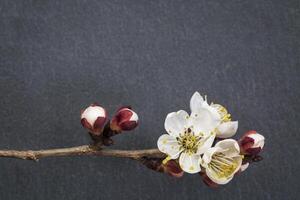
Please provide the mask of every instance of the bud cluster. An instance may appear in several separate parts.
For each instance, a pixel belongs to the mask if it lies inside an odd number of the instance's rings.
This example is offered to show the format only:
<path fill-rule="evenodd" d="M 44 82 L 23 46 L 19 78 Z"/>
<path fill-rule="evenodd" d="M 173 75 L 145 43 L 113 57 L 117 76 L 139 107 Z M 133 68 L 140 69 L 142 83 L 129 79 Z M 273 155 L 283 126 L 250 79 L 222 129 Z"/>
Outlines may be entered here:
<path fill-rule="evenodd" d="M 88 107 L 81 112 L 81 122 L 82 126 L 88 130 L 90 135 L 95 142 L 98 143 L 100 142 L 105 145 L 111 145 L 113 142 L 111 137 L 117 134 L 122 133 L 122 131 L 128 131 L 132 130 L 137 127 L 138 123 L 138 115 L 129 107 L 122 107 L 119 109 L 117 111 L 109 121 L 107 111 L 103 107 L 96 103 L 93 103 Z"/>

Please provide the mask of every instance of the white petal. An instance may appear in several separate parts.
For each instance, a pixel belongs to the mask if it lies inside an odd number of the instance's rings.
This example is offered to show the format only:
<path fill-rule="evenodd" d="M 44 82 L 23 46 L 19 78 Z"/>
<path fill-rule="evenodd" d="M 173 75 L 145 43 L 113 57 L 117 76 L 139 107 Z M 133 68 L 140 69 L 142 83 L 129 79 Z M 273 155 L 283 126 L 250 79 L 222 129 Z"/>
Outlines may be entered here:
<path fill-rule="evenodd" d="M 219 148 L 223 149 L 223 153 L 230 157 L 236 156 L 239 155 L 240 151 L 239 145 L 238 144 L 236 140 L 232 139 L 227 139 L 220 141 L 214 146 L 217 147 L 221 147 Z"/>
<path fill-rule="evenodd" d="M 187 112 L 182 110 L 179 110 L 181 111 L 169 113 L 166 118 L 165 123 L 164 125 L 167 132 L 171 135 L 175 137 L 178 137 L 180 133 L 182 133 L 184 132 L 184 128 L 187 128 L 188 124 L 188 120 L 189 116 Z"/>
<path fill-rule="evenodd" d="M 196 113 L 192 113 L 192 114 L 189 119 L 189 124 L 193 126 L 193 129 L 196 134 L 203 133 L 209 133 L 215 129 L 220 123 L 220 120 L 215 118 L 209 110 L 202 108 Z"/>
<path fill-rule="evenodd" d="M 242 165 L 241 166 L 240 168 L 241 172 L 245 171 L 249 166 L 249 162 L 246 163 Z"/>
<path fill-rule="evenodd" d="M 211 148 L 211 147 L 213 143 L 215 138 L 215 134 L 210 134 L 207 138 L 203 138 L 203 141 L 200 142 L 197 152 L 198 155 L 201 155 L 202 154 L 210 148 Z"/>
<path fill-rule="evenodd" d="M 217 129 L 217 137 L 222 138 L 228 138 L 234 136 L 238 128 L 238 121 L 228 121 L 230 122 L 225 122 L 219 125 Z"/>
<path fill-rule="evenodd" d="M 157 142 L 158 149 L 162 152 L 168 155 L 173 159 L 177 159 L 178 158 L 181 151 L 177 141 L 174 137 L 167 134 L 163 134 L 165 135 L 160 136 Z"/>
<path fill-rule="evenodd" d="M 238 156 L 232 158 L 238 163 L 237 167 L 233 173 L 233 176 L 235 174 L 241 169 L 243 157 L 242 155 L 238 155 Z"/>
<path fill-rule="evenodd" d="M 229 182 L 233 178 L 237 171 L 241 168 L 242 160 L 243 157 L 240 155 L 237 156 L 232 159 L 235 159 L 237 163 L 237 167 L 236 167 L 235 171 L 232 172 L 231 176 L 225 177 L 223 177 L 221 178 L 216 175 L 214 171 L 209 168 L 206 168 L 206 173 L 209 178 L 214 182 L 218 184 L 225 184 Z"/>
<path fill-rule="evenodd" d="M 184 171 L 191 174 L 197 173 L 201 171 L 200 165 L 201 161 L 201 157 L 199 155 L 186 153 L 182 153 L 180 156 L 179 161 L 180 166 L 182 169 Z"/>
<path fill-rule="evenodd" d="M 192 114 L 194 111 L 198 111 L 202 106 L 202 104 L 204 101 L 203 97 L 201 96 L 199 92 L 195 92 L 191 98 L 190 101 L 190 107 Z"/>

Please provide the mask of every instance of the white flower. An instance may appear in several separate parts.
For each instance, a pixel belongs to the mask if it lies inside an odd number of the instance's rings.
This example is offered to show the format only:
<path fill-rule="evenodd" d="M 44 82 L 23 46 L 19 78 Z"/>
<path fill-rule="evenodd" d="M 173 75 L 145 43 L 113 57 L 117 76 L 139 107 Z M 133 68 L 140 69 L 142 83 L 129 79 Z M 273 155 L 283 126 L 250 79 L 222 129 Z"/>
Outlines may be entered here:
<path fill-rule="evenodd" d="M 191 99 L 190 103 L 190 107 L 192 112 L 191 116 L 195 117 L 195 118 L 199 117 L 199 112 L 204 109 L 208 111 L 213 115 L 214 119 L 218 121 L 218 124 L 215 130 L 216 132 L 216 137 L 223 138 L 227 138 L 231 137 L 236 133 L 238 126 L 238 121 L 231 121 L 231 116 L 228 112 L 226 108 L 218 104 L 213 104 L 213 102 L 210 106 L 207 102 L 207 99 L 204 100 L 202 96 L 197 92 L 195 92 Z"/>
<path fill-rule="evenodd" d="M 202 97 L 198 92 L 195 92 L 190 101 L 191 115 L 189 116 L 187 112 L 181 110 L 177 112 L 173 112 L 168 114 L 165 121 L 165 128 L 168 133 L 163 135 L 159 138 L 157 143 L 160 151 L 167 154 L 171 160 L 179 158 L 179 164 L 184 171 L 188 173 L 196 173 L 201 171 L 200 162 L 201 164 L 201 156 L 205 151 L 211 147 L 216 136 L 222 138 L 230 137 L 235 134 L 238 126 L 238 122 L 231 122 L 230 115 L 223 106 L 216 104 L 208 105 L 207 100 Z"/>
<path fill-rule="evenodd" d="M 202 161 L 201 165 L 206 169 L 206 173 L 209 178 L 214 182 L 218 184 L 225 184 L 229 182 L 233 178 L 235 173 L 240 169 L 242 162 L 243 157 L 240 153 L 240 149 L 238 144 L 236 140 L 230 139 L 226 139 L 219 142 L 213 147 L 207 150 L 202 157 Z"/>
<path fill-rule="evenodd" d="M 195 94 L 191 100 L 192 115 L 190 117 L 186 111 L 181 110 L 177 112 L 173 112 L 168 114 L 165 121 L 165 128 L 168 134 L 162 135 L 158 140 L 157 144 L 160 151 L 167 154 L 170 159 L 175 159 L 179 158 L 179 162 L 180 166 L 185 172 L 190 173 L 196 173 L 201 171 L 200 165 L 201 161 L 201 156 L 207 149 L 211 147 L 216 135 L 216 128 L 221 122 L 220 114 L 214 108 L 202 106 L 204 102 L 203 98 L 195 98 Z M 198 102 L 202 100 L 203 102 Z"/>

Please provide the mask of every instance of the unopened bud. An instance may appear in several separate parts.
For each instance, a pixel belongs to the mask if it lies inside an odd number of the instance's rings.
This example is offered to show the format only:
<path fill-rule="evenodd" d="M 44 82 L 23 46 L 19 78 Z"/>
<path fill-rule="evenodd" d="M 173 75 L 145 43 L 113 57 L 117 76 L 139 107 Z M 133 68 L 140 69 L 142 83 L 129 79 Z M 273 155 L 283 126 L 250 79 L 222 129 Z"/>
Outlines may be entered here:
<path fill-rule="evenodd" d="M 174 177 L 178 178 L 182 177 L 184 173 L 182 169 L 180 167 L 178 163 L 174 160 L 171 160 L 167 161 L 164 165 L 163 163 L 164 172 Z"/>
<path fill-rule="evenodd" d="M 240 148 L 242 153 L 246 155 L 256 155 L 259 153 L 260 153 L 264 146 L 264 140 L 265 140 L 264 136 L 260 134 L 255 131 L 247 131 L 249 132 L 245 133 L 239 141 Z"/>
<path fill-rule="evenodd" d="M 102 132 L 104 127 L 107 120 L 107 115 L 106 110 L 97 104 L 91 104 L 90 106 L 83 111 L 82 110 L 81 117 L 81 124 L 93 134 L 96 135 L 100 135 Z"/>
<path fill-rule="evenodd" d="M 138 124 L 138 115 L 129 107 L 121 107 L 114 116 L 111 121 L 110 128 L 114 131 L 118 132 L 125 131 L 133 130 Z"/>

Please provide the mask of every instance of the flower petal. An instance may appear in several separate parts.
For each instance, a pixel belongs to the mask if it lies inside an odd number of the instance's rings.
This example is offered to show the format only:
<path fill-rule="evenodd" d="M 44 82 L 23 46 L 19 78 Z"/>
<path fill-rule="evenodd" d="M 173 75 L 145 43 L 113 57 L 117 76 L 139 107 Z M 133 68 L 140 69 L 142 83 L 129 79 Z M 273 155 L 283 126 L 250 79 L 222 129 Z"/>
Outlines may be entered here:
<path fill-rule="evenodd" d="M 201 155 L 202 154 L 210 148 L 211 148 L 211 147 L 213 143 L 215 138 L 215 134 L 210 134 L 207 138 L 203 138 L 203 141 L 200 142 L 197 152 L 198 155 Z"/>
<path fill-rule="evenodd" d="M 233 174 L 237 173 L 240 169 L 242 165 L 243 157 L 242 155 L 239 155 L 232 158 L 238 163 L 238 164 L 236 169 Z"/>
<path fill-rule="evenodd" d="M 163 134 L 165 135 L 160 136 L 157 142 L 158 149 L 162 152 L 170 156 L 172 160 L 173 159 L 177 159 L 178 158 L 181 151 L 177 141 L 176 138 L 167 134 Z"/>
<path fill-rule="evenodd" d="M 191 174 L 197 173 L 201 171 L 200 162 L 201 164 L 201 159 L 200 155 L 186 153 L 182 153 L 180 156 L 179 161 L 180 166 L 182 169 L 184 171 Z"/>
<path fill-rule="evenodd" d="M 188 124 L 188 120 L 189 116 L 187 112 L 183 110 L 179 110 L 181 111 L 169 113 L 166 118 L 165 123 L 164 125 L 167 132 L 171 135 L 175 137 L 178 137 L 180 133 L 182 133 L 184 132 L 184 128 L 186 128 Z"/>
<path fill-rule="evenodd" d="M 193 95 L 190 100 L 190 107 L 192 114 L 194 111 L 198 111 L 201 108 L 204 101 L 203 97 L 201 96 L 199 92 L 196 91 Z"/>
<path fill-rule="evenodd" d="M 238 128 L 238 121 L 228 121 L 230 122 L 225 122 L 219 125 L 217 129 L 217 137 L 220 138 L 228 138 L 234 136 Z"/>
<path fill-rule="evenodd" d="M 202 166 L 206 168 L 207 168 L 207 166 L 210 162 L 213 154 L 221 149 L 218 147 L 213 147 L 211 148 L 210 148 L 206 151 L 204 153 L 202 157 Z"/>
<path fill-rule="evenodd" d="M 213 182 L 218 184 L 223 185 L 227 183 L 232 180 L 232 178 L 234 177 L 234 173 L 232 176 L 228 177 L 223 177 L 221 178 L 215 175 L 215 174 L 211 169 L 207 168 L 206 170 L 206 174 Z"/>
<path fill-rule="evenodd" d="M 246 163 L 242 165 L 241 164 L 240 171 L 242 172 L 246 170 L 249 166 L 249 162 Z"/>
<path fill-rule="evenodd" d="M 220 141 L 214 146 L 217 147 L 221 147 L 219 148 L 223 149 L 223 153 L 230 157 L 233 157 L 239 155 L 240 151 L 239 145 L 238 144 L 236 140 L 232 139 L 227 139 Z"/>
<path fill-rule="evenodd" d="M 196 113 L 192 113 L 192 114 L 189 119 L 189 122 L 190 126 L 193 126 L 193 129 L 196 134 L 205 133 L 209 133 L 215 129 L 220 123 L 220 121 L 219 119 L 214 117 L 211 112 L 207 109 L 201 108 L 203 109 L 198 110 L 198 112 Z"/>

